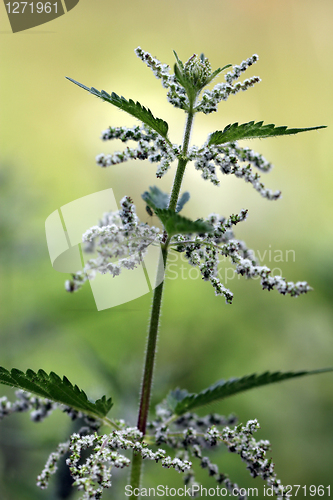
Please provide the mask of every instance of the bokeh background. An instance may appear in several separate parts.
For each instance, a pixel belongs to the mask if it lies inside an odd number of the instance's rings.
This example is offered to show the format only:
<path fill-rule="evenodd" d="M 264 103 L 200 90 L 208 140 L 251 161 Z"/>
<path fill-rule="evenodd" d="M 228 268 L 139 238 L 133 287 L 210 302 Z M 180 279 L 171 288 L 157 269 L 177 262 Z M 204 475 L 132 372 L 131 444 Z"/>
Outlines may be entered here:
<path fill-rule="evenodd" d="M 264 180 L 267 187 L 283 190 L 283 199 L 273 203 L 261 198 L 250 186 L 237 179 L 223 178 L 219 189 L 204 181 L 190 164 L 183 185 L 192 195 L 183 214 L 193 218 L 215 212 L 227 215 L 249 208 L 248 222 L 238 226 L 237 236 L 263 255 L 266 250 L 265 265 L 280 268 L 289 280 L 306 280 L 315 288 L 311 294 L 296 299 L 262 291 L 258 282 L 235 279 L 227 283 L 235 294 L 233 306 L 226 306 L 222 298 L 217 298 L 209 284 L 189 277 L 186 263 L 182 278 L 166 282 L 154 387 L 153 403 L 157 403 L 176 385 L 197 392 L 219 379 L 272 370 L 314 369 L 333 365 L 332 305 L 333 266 L 332 259 L 332 189 L 333 185 L 332 96 L 333 3 L 329 0 L 210 0 L 81 1 L 72 11 L 50 23 L 13 35 L 2 4 L 0 26 L 2 71 L 1 78 L 1 309 L 0 366 L 52 370 L 78 384 L 94 399 L 104 394 L 114 396 L 113 417 L 124 417 L 135 424 L 151 293 L 119 307 L 97 312 L 89 285 L 73 296 L 64 292 L 65 275 L 52 270 L 44 233 L 45 218 L 64 204 L 94 192 L 111 187 L 118 201 L 125 193 L 133 197 L 142 220 L 148 219 L 140 194 L 151 184 L 169 191 L 176 166 L 160 182 L 155 179 L 155 166 L 147 162 L 134 162 L 103 170 L 95 165 L 95 154 L 116 151 L 122 144 L 100 142 L 100 131 L 111 125 L 134 125 L 135 120 L 109 105 L 93 98 L 64 79 L 65 74 L 84 83 L 135 99 L 169 122 L 171 141 L 181 142 L 184 119 L 182 112 L 171 107 L 165 99 L 165 90 L 133 52 L 138 45 L 172 66 L 174 48 L 184 61 L 194 53 L 206 53 L 214 68 L 230 63 L 237 64 L 254 53 L 259 53 L 260 61 L 245 76 L 260 75 L 261 84 L 220 104 L 219 114 L 196 117 L 193 142 L 203 143 L 208 133 L 236 121 L 263 120 L 267 123 L 297 127 L 328 125 L 328 129 L 289 137 L 247 142 L 276 165 Z M 227 414 L 234 411 L 242 422 L 256 417 L 262 425 L 258 437 L 271 440 L 276 471 L 284 484 L 328 486 L 332 482 L 333 410 L 331 373 L 258 389 L 214 405 L 209 410 Z M 74 430 L 66 416 L 53 414 L 43 425 L 30 422 L 28 415 L 15 415 L 0 422 L 0 496 L 2 500 L 30 500 L 70 498 L 59 488 L 66 483 L 61 475 L 42 493 L 34 483 L 49 453 Z M 243 486 L 257 486 L 263 499 L 263 482 L 251 479 L 239 457 L 226 453 L 212 454 L 222 471 Z M 147 463 L 144 485 L 181 486 L 181 476 Z M 123 498 L 127 472 L 114 475 L 115 489 L 105 493 L 105 498 Z M 199 477 L 206 486 L 216 486 L 201 470 Z M 275 250 L 281 251 L 284 262 L 274 263 Z M 14 391 L 3 386 L 1 393 L 13 397 Z"/>

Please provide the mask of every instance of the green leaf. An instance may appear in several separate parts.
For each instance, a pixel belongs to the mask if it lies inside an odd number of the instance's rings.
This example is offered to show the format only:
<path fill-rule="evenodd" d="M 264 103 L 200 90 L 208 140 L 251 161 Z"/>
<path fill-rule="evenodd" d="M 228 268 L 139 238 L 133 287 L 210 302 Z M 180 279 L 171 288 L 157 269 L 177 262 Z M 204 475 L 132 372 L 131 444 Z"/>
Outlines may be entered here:
<path fill-rule="evenodd" d="M 179 215 L 179 214 L 168 209 L 160 209 L 156 208 L 155 213 L 160 220 L 163 224 L 169 236 L 172 236 L 177 234 L 200 233 L 198 234 L 211 232 L 215 229 L 211 225 L 199 219 L 200 220 L 193 221 L 189 219 Z"/>
<path fill-rule="evenodd" d="M 194 87 L 192 82 L 188 79 L 184 73 L 184 64 L 179 58 L 176 52 L 174 51 L 173 51 L 177 62 L 174 66 L 174 72 L 175 76 L 178 81 L 184 88 L 185 89 L 190 102 L 191 103 L 193 103 L 198 92 L 198 91 L 199 90 Z"/>
<path fill-rule="evenodd" d="M 129 98 L 128 102 L 124 97 L 120 96 L 113 92 L 109 95 L 105 90 L 99 91 L 94 88 L 90 88 L 68 77 L 65 77 L 70 81 L 97 97 L 105 101 L 110 103 L 140 120 L 160 134 L 163 138 L 167 139 L 168 125 L 164 120 L 154 117 L 150 110 L 142 106 L 139 102 L 135 102 Z"/>
<path fill-rule="evenodd" d="M 189 201 L 190 197 L 190 193 L 185 191 L 179 199 L 176 206 L 176 210 L 174 210 L 178 213 L 182 210 L 185 204 Z"/>
<path fill-rule="evenodd" d="M 144 201 L 155 211 L 158 209 L 167 209 L 169 202 L 170 198 L 169 194 L 162 191 L 157 187 L 153 186 L 154 187 L 149 187 L 149 191 L 150 192 L 146 191 L 141 195 Z M 180 212 L 185 204 L 190 198 L 190 192 L 184 192 L 178 201 L 175 212 Z"/>
<path fill-rule="evenodd" d="M 197 394 L 193 393 L 189 393 L 185 390 L 176 389 L 167 395 L 167 402 L 171 410 L 177 415 L 181 415 L 196 408 L 212 403 L 243 391 L 293 378 L 333 371 L 333 368 L 328 368 L 309 371 L 289 372 L 276 372 L 274 373 L 266 372 L 260 375 L 254 374 L 238 378 L 234 378 L 227 380 L 221 380 Z"/>
<path fill-rule="evenodd" d="M 103 418 L 108 413 L 112 406 L 111 398 L 108 399 L 104 396 L 95 402 L 90 402 L 87 397 L 84 391 L 80 390 L 77 386 L 73 386 L 66 377 L 61 378 L 52 371 L 49 375 L 41 369 L 36 373 L 28 368 L 26 373 L 14 368 L 10 372 L 4 368 L 0 366 L 0 383 L 21 389 L 25 391 L 33 393 L 39 396 L 71 407 L 86 414 L 94 417 Z"/>
<path fill-rule="evenodd" d="M 207 85 L 214 79 L 223 71 L 228 68 L 232 66 L 232 64 L 228 64 L 221 68 L 219 68 L 213 72 L 211 76 L 207 79 L 206 84 Z"/>
<path fill-rule="evenodd" d="M 263 121 L 256 123 L 253 121 L 239 125 L 240 124 L 236 123 L 227 125 L 223 131 L 216 131 L 210 135 L 208 145 L 216 145 L 243 139 L 263 138 L 295 134 L 302 132 L 324 128 L 327 126 L 321 126 L 305 128 L 292 128 L 288 129 L 287 126 L 281 126 L 277 127 L 273 124 L 263 125 Z"/>
<path fill-rule="evenodd" d="M 157 210 L 155 209 L 165 209 L 168 207 L 170 196 L 169 198 L 169 194 L 162 191 L 158 188 L 158 187 L 154 186 L 153 187 L 149 187 L 149 192 L 145 191 L 142 195 L 143 200 L 155 211 Z"/>

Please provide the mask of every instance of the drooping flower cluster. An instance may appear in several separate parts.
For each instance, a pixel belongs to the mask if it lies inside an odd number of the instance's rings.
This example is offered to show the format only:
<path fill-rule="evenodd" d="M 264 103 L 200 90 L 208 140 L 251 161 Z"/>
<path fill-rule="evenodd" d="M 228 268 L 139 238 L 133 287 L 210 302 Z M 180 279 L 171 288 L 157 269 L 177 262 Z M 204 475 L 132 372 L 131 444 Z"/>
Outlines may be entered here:
<path fill-rule="evenodd" d="M 20 389 L 14 392 L 17 398 L 14 402 L 9 401 L 5 396 L 0 398 L 0 420 L 14 413 L 30 412 L 30 417 L 33 422 L 41 422 L 51 415 L 53 411 L 58 409 L 67 414 L 71 419 L 73 421 L 77 419 L 82 419 L 84 423 L 84 427 L 82 427 L 82 431 L 89 431 L 98 429 L 101 425 L 99 421 L 69 406 L 36 396 Z"/>
<path fill-rule="evenodd" d="M 222 444 L 226 446 L 229 452 L 239 454 L 253 477 L 260 477 L 271 487 L 278 500 L 282 500 L 288 498 L 280 481 L 277 479 L 272 461 L 265 456 L 270 447 L 270 443 L 266 440 L 255 441 L 253 435 L 260 427 L 257 420 L 249 420 L 245 426 L 241 424 L 236 426 L 232 430 L 229 426 L 235 424 L 236 419 L 234 415 L 227 417 L 216 414 L 199 417 L 192 413 L 187 413 L 175 419 L 166 403 L 156 407 L 157 419 L 149 424 L 149 428 L 154 432 L 157 445 L 165 443 L 179 452 L 183 450 L 183 456 L 187 458 L 192 457 L 199 460 L 200 466 L 208 472 L 209 477 L 214 478 L 218 485 L 225 488 L 224 496 L 228 494 L 242 500 L 247 498 L 245 489 L 232 482 L 226 474 L 220 473 L 217 465 L 211 462 L 210 458 L 204 455 L 203 450 Z M 191 468 L 184 476 L 184 482 L 194 497 L 199 490 L 198 484 L 195 480 L 195 471 Z M 220 431 L 217 426 L 222 427 Z"/>
<path fill-rule="evenodd" d="M 169 169 L 171 163 L 177 158 L 181 151 L 181 147 L 177 145 L 172 145 L 151 128 L 145 125 L 130 128 L 124 127 L 110 127 L 102 132 L 101 138 L 104 141 L 115 139 L 120 139 L 123 143 L 130 140 L 138 142 L 137 148 L 132 148 L 128 147 L 122 152 L 116 152 L 112 154 L 99 154 L 96 158 L 96 162 L 99 166 L 104 167 L 123 163 L 129 160 L 148 160 L 153 163 L 159 163 L 156 176 L 159 178 Z"/>
<path fill-rule="evenodd" d="M 126 196 L 121 200 L 121 210 L 104 214 L 99 226 L 94 226 L 88 230 L 84 234 L 82 238 L 84 242 L 88 243 L 90 252 L 96 250 L 97 254 L 96 258 L 89 259 L 86 263 L 83 270 L 73 275 L 72 280 L 66 281 L 65 286 L 66 290 L 70 292 L 78 290 L 86 281 L 94 278 L 97 272 L 103 274 L 110 273 L 114 277 L 120 274 L 121 269 L 133 269 L 141 264 L 148 249 L 149 245 L 160 240 L 159 229 L 140 222 L 135 212 L 135 207 L 130 197 Z"/>
<path fill-rule="evenodd" d="M 215 185 L 219 185 L 220 182 L 216 174 L 216 168 L 219 168 L 222 174 L 227 175 L 232 174 L 248 182 L 265 198 L 269 200 L 277 200 L 281 195 L 280 191 L 274 192 L 266 188 L 260 180 L 260 175 L 253 172 L 251 166 L 255 167 L 262 172 L 269 172 L 272 168 L 272 164 L 261 155 L 248 148 L 241 148 L 237 142 L 231 142 L 225 145 L 206 145 L 200 149 L 195 146 L 191 148 L 188 155 L 189 159 L 195 161 L 195 168 L 202 172 L 202 176 L 205 180 L 209 180 Z"/>
<path fill-rule="evenodd" d="M 215 290 L 215 295 L 224 295 L 227 304 L 231 304 L 233 299 L 233 293 L 222 284 L 218 276 L 218 272 L 219 256 L 229 257 L 232 264 L 236 265 L 236 272 L 241 275 L 247 278 L 261 277 L 261 282 L 262 288 L 269 291 L 276 288 L 278 292 L 284 295 L 289 294 L 293 297 L 306 293 L 312 289 L 306 282 L 288 282 L 280 276 L 270 276 L 271 271 L 268 267 L 259 265 L 252 250 L 248 249 L 243 241 L 235 239 L 234 233 L 231 229 L 232 226 L 246 219 L 247 215 L 247 210 L 242 210 L 238 215 L 234 215 L 227 219 L 215 214 L 210 215 L 205 221 L 214 226 L 214 232 L 201 235 L 193 235 L 190 237 L 183 235 L 174 236 L 171 240 L 171 245 L 176 246 L 177 251 L 184 252 L 187 259 L 190 265 L 198 267 L 204 280 L 210 281 Z"/>
<path fill-rule="evenodd" d="M 197 496 L 198 488 L 191 458 L 198 460 L 201 467 L 207 470 L 209 477 L 214 478 L 218 485 L 240 500 L 246 500 L 245 490 L 230 480 L 228 475 L 219 472 L 218 466 L 212 462 L 203 452 L 221 444 L 226 446 L 229 452 L 239 454 L 253 477 L 260 477 L 272 488 L 278 500 L 282 500 L 288 498 L 274 471 L 274 464 L 265 456 L 271 445 L 265 440 L 256 441 L 252 436 L 260 427 L 257 420 L 249 420 L 245 426 L 241 424 L 232 429 L 228 426 L 235 424 L 236 418 L 233 414 L 228 417 L 216 414 L 212 414 L 200 417 L 193 413 L 188 413 L 176 418 L 165 403 L 156 408 L 156 419 L 148 424 L 146 440 L 155 444 L 148 446 L 138 428 L 126 426 L 125 421 L 118 421 L 119 429 L 107 434 L 99 435 L 84 428 L 70 436 L 70 440 L 59 444 L 56 450 L 50 454 L 43 470 L 37 479 L 37 484 L 42 490 L 47 488 L 51 477 L 57 470 L 58 461 L 65 455 L 69 455 L 66 461 L 74 481 L 73 486 L 83 493 L 81 500 L 98 499 L 102 498 L 103 491 L 111 487 L 112 468 L 127 468 L 131 462 L 120 450 L 131 450 L 145 459 L 160 462 L 163 467 L 172 468 L 183 475 L 184 482 L 191 497 Z M 175 457 L 170 456 L 160 445 L 165 444 L 170 448 L 175 450 Z"/>
<path fill-rule="evenodd" d="M 218 269 L 220 256 L 224 258 L 229 257 L 231 261 L 236 267 L 236 273 L 248 278 L 261 277 L 261 287 L 269 291 L 275 288 L 280 293 L 284 295 L 288 294 L 295 297 L 308 292 L 312 288 L 305 282 L 288 282 L 281 276 L 270 276 L 271 271 L 268 267 L 259 265 L 252 250 L 247 248 L 244 242 L 235 238 L 232 227 L 247 218 L 247 210 L 241 210 L 239 214 L 231 216 L 227 219 L 216 214 L 212 214 L 205 219 L 208 224 L 214 227 L 214 232 L 195 235 L 174 235 L 170 241 L 170 248 L 174 247 L 179 252 L 184 252 L 190 265 L 198 267 L 203 279 L 210 282 L 215 290 L 215 294 L 224 296 L 227 304 L 231 304 L 233 300 L 233 293 L 223 285 L 219 277 Z M 65 289 L 70 292 L 78 290 L 86 281 L 94 278 L 97 272 L 102 274 L 111 273 L 114 277 L 120 274 L 122 268 L 133 269 L 141 264 L 149 246 L 154 243 L 160 245 L 162 238 L 159 229 L 140 222 L 135 212 L 135 207 L 130 197 L 124 197 L 121 201 L 122 210 L 105 214 L 99 225 L 91 228 L 83 235 L 83 241 L 89 244 L 90 251 L 96 248 L 97 252 L 97 257 L 87 261 L 83 270 L 74 274 L 72 280 L 65 281 Z"/>
<path fill-rule="evenodd" d="M 41 422 L 52 413 L 55 409 L 59 408 L 59 404 L 46 399 L 40 398 L 22 390 L 17 390 L 15 393 L 17 400 L 13 402 L 9 401 L 6 397 L 0 397 L 0 420 L 14 413 L 30 412 L 31 420 L 37 422 Z"/>
<path fill-rule="evenodd" d="M 70 442 L 66 441 L 67 442 L 61 443 L 58 445 L 56 450 L 50 454 L 45 465 L 43 470 L 39 476 L 38 474 L 37 481 L 37 486 L 45 490 L 48 486 L 51 475 L 53 475 L 57 472 L 58 468 L 58 463 L 62 456 L 68 453 Z"/>
<path fill-rule="evenodd" d="M 241 424 L 233 429 L 226 427 L 220 432 L 215 426 L 208 429 L 205 435 L 205 439 L 213 446 L 222 441 L 227 447 L 229 452 L 238 454 L 245 463 L 252 477 L 260 477 L 267 482 L 268 486 L 273 488 L 274 493 L 278 500 L 289 498 L 289 494 L 284 489 L 274 470 L 274 465 L 271 459 L 266 458 L 266 454 L 270 447 L 269 441 L 265 440 L 256 441 L 252 436 L 260 427 L 259 422 L 255 419 L 247 422 L 245 426 Z"/>
<path fill-rule="evenodd" d="M 78 490 L 83 492 L 82 500 L 95 499 L 100 499 L 104 489 L 111 488 L 111 472 L 113 467 L 120 468 L 128 467 L 131 462 L 127 457 L 121 454 L 118 450 L 132 450 L 136 453 L 141 455 L 143 459 L 153 460 L 166 468 L 173 468 L 178 472 L 185 472 L 191 468 L 191 462 L 167 455 L 166 451 L 160 448 L 154 451 L 142 440 L 143 435 L 137 428 L 125 427 L 123 429 L 114 431 L 110 434 L 99 435 L 95 434 L 82 435 L 76 433 L 71 436 L 69 441 L 60 445 L 55 452 L 51 454 L 42 472 L 38 478 L 38 484 L 42 489 L 47 488 L 50 477 L 56 470 L 56 463 L 63 454 L 69 452 L 70 456 L 66 461 L 74 480 L 73 486 L 76 486 Z M 91 453 L 83 464 L 82 451 L 90 448 Z"/>

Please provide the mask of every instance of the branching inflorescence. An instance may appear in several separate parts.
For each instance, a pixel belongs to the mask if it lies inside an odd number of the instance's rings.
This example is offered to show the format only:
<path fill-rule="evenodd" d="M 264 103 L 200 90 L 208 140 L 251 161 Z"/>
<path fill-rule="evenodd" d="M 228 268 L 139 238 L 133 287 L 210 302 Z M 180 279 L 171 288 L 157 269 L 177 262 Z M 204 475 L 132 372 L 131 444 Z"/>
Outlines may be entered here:
<path fill-rule="evenodd" d="M 91 227 L 82 237 L 89 251 L 96 250 L 98 256 L 89 260 L 84 268 L 66 282 L 66 289 L 72 292 L 78 290 L 86 280 L 93 279 L 97 272 L 119 275 L 122 269 L 133 269 L 142 263 L 150 245 L 161 245 L 164 266 L 170 250 L 184 253 L 190 265 L 198 267 L 203 280 L 210 281 L 217 295 L 224 295 L 227 304 L 232 304 L 233 294 L 218 278 L 219 257 L 229 257 L 237 272 L 247 278 L 260 277 L 262 288 L 268 290 L 276 289 L 281 294 L 295 297 L 311 290 L 306 282 L 288 282 L 280 276 L 272 276 L 269 267 L 259 265 L 252 250 L 242 241 L 235 238 L 233 227 L 246 219 L 248 211 L 244 209 L 228 218 L 213 214 L 204 219 L 192 221 L 178 214 L 189 199 L 189 193 L 180 194 L 182 180 L 187 163 L 194 162 L 195 169 L 201 172 L 203 178 L 219 186 L 217 169 L 224 175 L 234 175 L 248 183 L 267 200 L 280 199 L 281 192 L 265 188 L 258 172 L 265 173 L 270 171 L 273 165 L 261 155 L 237 143 L 240 139 L 286 135 L 311 129 L 290 129 L 252 122 L 227 125 L 223 131 L 212 132 L 202 146 L 190 145 L 190 135 L 195 113 L 200 112 L 207 114 L 217 111 L 218 104 L 241 91 L 246 91 L 261 80 L 256 76 L 237 83 L 240 76 L 259 59 L 256 53 L 225 74 L 225 83 L 217 83 L 212 90 L 204 89 L 231 64 L 213 72 L 207 57 L 192 55 L 184 65 L 175 52 L 176 62 L 173 75 L 168 66 L 138 47 L 134 52 L 149 67 L 167 90 L 167 99 L 172 105 L 185 111 L 187 115 L 183 146 L 172 144 L 168 137 L 168 124 L 134 101 L 88 87 L 72 80 L 76 84 L 98 97 L 126 111 L 142 121 L 142 125 L 133 127 L 110 127 L 102 132 L 102 141 L 117 139 L 124 143 L 131 142 L 138 143 L 136 147 L 128 147 L 122 152 L 97 155 L 96 160 L 99 166 L 106 167 L 132 160 L 147 160 L 158 165 L 156 175 L 159 179 L 166 173 L 174 160 L 179 160 L 171 195 L 165 193 L 155 186 L 141 195 L 150 213 L 155 212 L 163 226 L 163 232 L 139 221 L 131 198 L 127 195 L 120 201 L 121 209 L 117 212 L 105 213 L 98 226 Z M 72 436 L 69 447 L 71 455 L 67 461 L 77 487 L 84 492 L 84 498 L 100 498 L 103 488 L 111 487 L 111 467 L 127 467 L 131 461 L 119 454 L 118 449 L 133 449 L 132 487 L 138 491 L 142 458 L 149 458 L 184 473 L 185 485 L 192 485 L 192 496 L 195 496 L 195 480 L 189 456 L 199 460 L 201 466 L 233 495 L 238 486 L 230 481 L 208 458 L 202 455 L 202 448 L 224 443 L 230 452 L 239 454 L 253 477 L 260 476 L 272 487 L 277 498 L 282 499 L 287 497 L 274 472 L 273 464 L 265 457 L 270 444 L 266 441 L 256 442 L 252 435 L 259 426 L 256 420 L 230 430 L 227 419 L 218 417 L 211 418 L 209 427 L 207 419 L 200 419 L 192 414 L 176 419 L 169 410 L 162 407 L 157 411 L 157 420 L 148 426 L 157 446 L 164 443 L 177 451 L 176 458 L 167 457 L 162 449 L 153 452 L 144 442 L 147 432 L 147 423 L 154 358 L 163 286 L 163 282 L 155 288 L 137 428 L 114 431 L 111 435 Z M 93 452 L 84 464 L 79 463 L 82 448 L 92 448 Z M 173 432 L 169 429 L 172 422 L 177 429 L 186 423 L 185 430 Z M 247 497 L 239 490 L 238 499 Z M 218 430 L 215 424 L 222 426 L 224 430 Z M 132 498 L 140 497 L 133 493 Z"/>
<path fill-rule="evenodd" d="M 214 232 L 190 236 L 186 234 L 172 235 L 170 245 L 184 241 L 184 245 L 178 245 L 176 250 L 184 252 L 190 264 L 199 267 L 203 279 L 210 281 L 217 295 L 224 295 L 227 304 L 232 303 L 233 294 L 221 282 L 217 276 L 218 272 L 219 256 L 227 256 L 236 267 L 236 272 L 248 278 L 260 277 L 262 288 L 268 290 L 277 289 L 281 294 L 295 296 L 308 292 L 312 288 L 305 282 L 288 282 L 280 276 L 271 276 L 269 267 L 258 265 L 252 253 L 241 240 L 236 240 L 230 226 L 246 219 L 247 211 L 243 209 L 239 215 L 229 219 L 216 215 L 209 216 L 205 221 L 214 226 Z M 71 281 L 66 282 L 67 291 L 77 291 L 85 281 L 94 277 L 96 272 L 107 273 L 117 276 L 122 268 L 133 269 L 142 263 L 143 258 L 150 244 L 155 243 L 162 243 L 163 239 L 156 228 L 140 223 L 135 213 L 135 208 L 128 196 L 121 200 L 122 208 L 119 213 L 106 213 L 99 225 L 92 228 L 83 235 L 83 241 L 96 245 L 98 257 L 87 262 L 83 271 L 76 273 Z M 188 112 L 200 112 L 209 113 L 217 110 L 218 103 L 241 90 L 246 90 L 261 80 L 257 76 L 240 83 L 235 83 L 246 70 L 259 60 L 255 54 L 225 74 L 226 83 L 219 83 L 211 90 L 204 90 L 200 101 L 198 97 L 202 89 L 221 73 L 227 66 L 212 72 L 208 58 L 193 56 L 184 64 L 176 57 L 175 74 L 170 74 L 170 67 L 152 56 L 138 47 L 135 51 L 137 55 L 153 72 L 156 77 L 161 80 L 163 87 L 168 89 L 168 99 L 171 104 Z M 269 200 L 278 200 L 282 193 L 265 188 L 256 169 L 263 173 L 269 172 L 273 166 L 261 155 L 248 148 L 239 146 L 238 141 L 218 140 L 221 135 L 234 137 L 239 128 L 240 137 L 266 136 L 286 134 L 290 132 L 286 127 L 263 126 L 262 122 L 256 123 L 250 122 L 241 126 L 237 124 L 226 127 L 224 131 L 212 133 L 202 147 L 192 146 L 186 151 L 185 162 L 194 162 L 195 169 L 201 172 L 204 179 L 209 180 L 215 185 L 219 185 L 217 169 L 224 175 L 233 175 L 250 183 L 259 194 Z M 96 157 L 97 164 L 104 167 L 136 159 L 147 160 L 159 163 L 156 174 L 159 179 L 168 169 L 172 161 L 184 159 L 184 152 L 181 146 L 175 145 L 151 127 L 144 123 L 141 127 L 110 127 L 102 132 L 102 141 L 118 139 L 123 142 L 132 141 L 139 143 L 136 149 L 127 147 L 124 151 L 106 155 L 102 153 Z M 133 214 L 132 226 L 128 229 L 124 220 L 123 203 L 128 203 Z M 156 206 L 161 210 L 169 206 Z M 115 263 L 114 258 L 124 257 Z M 302 129 L 290 129 L 294 132 Z"/>
<path fill-rule="evenodd" d="M 233 294 L 219 279 L 219 258 L 229 258 L 237 273 L 247 278 L 260 277 L 262 289 L 275 289 L 281 294 L 296 297 L 312 289 L 306 282 L 289 282 L 280 276 L 272 276 L 269 267 L 259 265 L 252 250 L 234 236 L 233 227 L 247 218 L 248 211 L 243 209 L 227 218 L 215 214 L 193 221 L 179 214 L 190 198 L 188 191 L 180 195 L 184 173 L 188 163 L 192 162 L 204 179 L 219 185 L 218 170 L 225 175 L 234 175 L 248 183 L 267 200 L 278 200 L 282 193 L 265 188 L 258 174 L 269 172 L 273 166 L 261 155 L 237 143 L 241 140 L 294 134 L 323 127 L 290 129 L 260 122 L 234 123 L 212 133 L 201 146 L 189 145 L 195 112 L 208 114 L 217 111 L 218 104 L 241 91 L 246 91 L 261 80 L 256 75 L 238 83 L 239 77 L 259 59 L 255 54 L 226 72 L 224 83 L 218 83 L 211 89 L 205 88 L 231 64 L 213 71 L 207 57 L 194 54 L 184 64 L 175 52 L 176 63 L 172 74 L 168 66 L 138 47 L 135 53 L 153 72 L 167 90 L 167 99 L 172 105 L 185 111 L 187 116 L 183 145 L 173 144 L 168 137 L 168 124 L 137 102 L 69 80 L 93 95 L 125 111 L 141 121 L 142 125 L 131 127 L 110 127 L 102 132 L 102 141 L 116 140 L 137 143 L 136 147 L 127 146 L 123 152 L 100 154 L 96 157 L 97 164 L 106 167 L 132 160 L 146 160 L 158 164 L 156 175 L 159 179 L 166 173 L 173 161 L 179 162 L 170 195 L 153 186 L 142 194 L 148 213 L 155 212 L 164 230 L 140 222 L 131 196 L 122 197 L 119 211 L 105 213 L 99 223 L 86 231 L 82 238 L 87 252 L 96 253 L 65 285 L 67 291 L 74 292 L 98 273 L 118 276 L 123 269 L 133 270 L 143 262 L 151 244 L 161 248 L 161 263 L 166 266 L 169 251 L 183 252 L 190 265 L 198 267 L 203 280 L 211 282 L 217 296 L 223 295 L 227 304 L 232 304 Z M 73 419 L 82 418 L 84 426 L 50 455 L 37 483 L 42 488 L 46 488 L 51 475 L 57 471 L 57 461 L 67 454 L 67 463 L 77 489 L 83 493 L 82 500 L 100 499 L 104 489 L 110 488 L 112 469 L 131 466 L 131 499 L 139 498 L 142 459 L 148 459 L 181 473 L 190 496 L 196 496 L 198 489 L 193 466 L 196 461 L 225 492 L 222 496 L 233 496 L 241 500 L 246 498 L 246 492 L 222 473 L 204 452 L 219 445 L 226 446 L 229 452 L 238 454 L 253 477 L 261 477 L 272 489 L 277 499 L 282 500 L 288 497 L 274 471 L 274 465 L 267 455 L 270 445 L 268 441 L 256 441 L 253 436 L 259 427 L 257 420 L 234 426 L 237 418 L 212 414 L 201 418 L 189 411 L 242 391 L 291 378 L 327 371 L 331 369 L 296 372 L 254 374 L 249 376 L 220 381 L 197 394 L 178 389 L 172 391 L 163 403 L 157 407 L 155 419 L 148 422 L 154 363 L 164 281 L 162 278 L 155 286 L 137 424 L 135 428 L 122 421 L 111 421 L 106 416 L 112 406 L 111 398 L 102 397 L 93 404 L 82 390 L 52 372 L 48 376 L 43 370 L 22 372 L 16 369 L 9 371 L 0 366 L 0 382 L 20 389 L 13 404 L 5 397 L 0 399 L 0 419 L 15 412 L 30 411 L 33 421 L 41 421 L 55 409 L 60 408 Z M 98 435 L 101 425 L 112 427 L 112 432 Z M 164 444 L 172 450 L 172 456 L 163 449 Z M 133 452 L 131 460 L 121 450 Z"/>

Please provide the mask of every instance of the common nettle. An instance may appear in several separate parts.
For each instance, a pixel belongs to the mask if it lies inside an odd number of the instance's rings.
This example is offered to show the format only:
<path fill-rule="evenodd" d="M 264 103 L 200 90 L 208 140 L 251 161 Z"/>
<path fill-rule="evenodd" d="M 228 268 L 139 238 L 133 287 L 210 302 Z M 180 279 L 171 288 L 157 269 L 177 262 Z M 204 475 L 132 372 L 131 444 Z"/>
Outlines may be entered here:
<path fill-rule="evenodd" d="M 210 282 L 217 296 L 223 296 L 227 305 L 233 302 L 233 293 L 218 278 L 219 257 L 228 257 L 238 273 L 246 278 L 260 277 L 261 287 L 269 291 L 274 289 L 281 294 L 296 297 L 312 290 L 305 281 L 291 282 L 280 276 L 273 276 L 269 268 L 259 264 L 253 251 L 234 235 L 234 227 L 246 219 L 248 211 L 243 209 L 227 217 L 216 214 L 197 220 L 192 220 L 179 214 L 191 197 L 187 190 L 181 194 L 183 178 L 186 167 L 192 164 L 204 179 L 218 186 L 223 175 L 234 175 L 248 183 L 263 197 L 271 201 L 280 199 L 280 191 L 274 192 L 264 186 L 259 175 L 269 172 L 273 166 L 261 155 L 237 142 L 246 139 L 291 135 L 324 127 L 291 128 L 258 122 L 234 123 L 210 134 L 201 146 L 189 145 L 195 113 L 215 113 L 220 102 L 241 91 L 245 91 L 261 81 L 257 76 L 238 82 L 243 73 L 259 60 L 256 53 L 237 66 L 228 65 L 213 71 L 205 55 L 193 55 L 184 64 L 175 53 L 174 74 L 169 67 L 138 47 L 135 53 L 153 72 L 167 91 L 168 102 L 185 112 L 186 119 L 183 145 L 171 143 L 168 134 L 168 124 L 139 103 L 83 85 L 72 79 L 68 79 L 91 94 L 130 114 L 142 123 L 131 127 L 110 127 L 102 132 L 102 141 L 117 140 L 134 143 L 136 147 L 127 147 L 121 152 L 97 155 L 96 161 L 99 166 L 106 167 L 132 160 L 148 160 L 157 165 L 156 175 L 158 179 L 167 174 L 172 162 L 178 162 L 170 193 L 165 193 L 156 186 L 148 188 L 141 196 L 149 214 L 155 214 L 161 222 L 162 230 L 139 220 L 133 200 L 127 195 L 120 202 L 120 210 L 103 214 L 100 221 L 84 233 L 82 239 L 88 251 L 95 252 L 82 269 L 65 282 L 67 292 L 75 292 L 98 273 L 111 275 L 115 278 L 124 270 L 134 269 L 141 265 L 150 245 L 158 246 L 161 250 L 159 266 L 165 270 L 169 252 L 182 252 L 190 265 L 198 268 L 204 280 Z M 164 279 L 160 274 L 154 290 L 137 422 L 135 427 L 122 420 L 113 420 L 107 416 L 112 406 L 112 401 L 104 396 L 95 402 L 90 401 L 82 390 L 53 373 L 0 369 L 0 382 L 18 388 L 16 401 L 10 402 L 6 397 L 0 398 L 0 419 L 14 412 L 30 412 L 32 420 L 40 422 L 56 409 L 66 412 L 73 420 L 83 418 L 84 425 L 50 455 L 37 481 L 38 486 L 46 488 L 60 458 L 68 453 L 66 462 L 73 478 L 73 484 L 82 494 L 81 499 L 100 499 L 104 490 L 111 487 L 112 468 L 131 468 L 130 481 L 123 495 L 139 499 L 141 492 L 142 460 L 150 460 L 163 467 L 172 468 L 182 474 L 187 494 L 196 496 L 200 488 L 194 477 L 197 466 L 202 467 L 224 494 L 244 499 L 247 493 L 212 463 L 208 453 L 212 447 L 224 446 L 232 453 L 238 454 L 253 477 L 261 477 L 279 499 L 288 498 L 288 494 L 277 477 L 269 454 L 270 442 L 253 438 L 259 426 L 256 419 L 237 425 L 237 417 L 214 414 L 199 417 L 194 410 L 242 391 L 305 375 L 333 371 L 329 368 L 309 371 L 264 373 L 219 381 L 199 393 L 175 389 L 157 406 L 148 419 Z M 223 75 L 226 81 L 208 89 L 210 82 Z M 131 450 L 131 458 L 122 451 Z"/>

